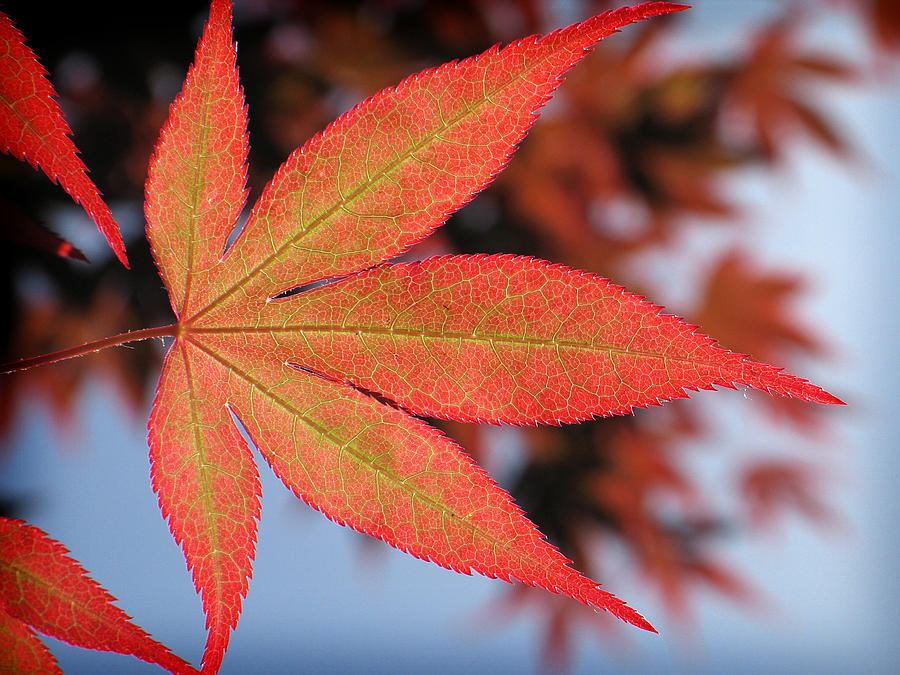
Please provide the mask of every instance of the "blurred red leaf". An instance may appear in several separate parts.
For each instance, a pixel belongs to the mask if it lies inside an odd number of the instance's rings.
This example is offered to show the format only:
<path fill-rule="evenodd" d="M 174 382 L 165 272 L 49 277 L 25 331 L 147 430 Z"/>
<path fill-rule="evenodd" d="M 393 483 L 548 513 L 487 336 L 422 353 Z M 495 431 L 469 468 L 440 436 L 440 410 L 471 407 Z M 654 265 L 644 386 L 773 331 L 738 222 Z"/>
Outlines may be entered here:
<path fill-rule="evenodd" d="M 799 273 L 763 270 L 746 252 L 736 249 L 723 254 L 709 272 L 695 319 L 731 349 L 771 363 L 789 363 L 796 355 L 821 356 L 826 352 L 826 348 L 812 329 L 803 324 L 796 309 L 800 296 L 805 289 L 806 281 Z M 808 433 L 815 434 L 821 432 L 817 409 L 800 401 L 768 397 L 760 401 L 775 415 L 789 420 Z"/>
<path fill-rule="evenodd" d="M 768 159 L 775 160 L 783 155 L 786 137 L 798 132 L 805 133 L 836 154 L 848 156 L 850 148 L 821 112 L 806 102 L 803 88 L 811 80 L 838 82 L 850 82 L 857 78 L 855 69 L 836 58 L 824 53 L 807 53 L 797 46 L 796 32 L 799 25 L 797 19 L 783 19 L 774 23 L 759 33 L 747 59 L 738 63 L 731 82 L 727 129 L 745 141 L 750 143 Z"/>
<path fill-rule="evenodd" d="M 750 524 L 757 529 L 771 528 L 779 517 L 787 513 L 794 512 L 821 526 L 834 524 L 838 521 L 832 510 L 826 506 L 821 497 L 821 477 L 818 470 L 810 464 L 794 460 L 771 459 L 754 461 L 743 468 L 738 480 L 738 487 L 747 511 Z"/>
<path fill-rule="evenodd" d="M 886 50 L 893 51 L 900 50 L 900 4 L 895 0 L 858 0 L 865 9 L 870 28 L 880 47 Z"/>
<path fill-rule="evenodd" d="M 3 215 L 0 224 L 0 241 L 44 251 L 56 256 L 87 262 L 87 259 L 82 252 L 70 243 L 52 232 L 47 228 L 26 215 L 21 207 L 0 195 L 0 211 Z"/>
<path fill-rule="evenodd" d="M 698 323 L 715 335 L 720 343 L 731 349 L 765 361 L 778 363 L 787 362 L 792 354 L 821 355 L 825 348 L 812 330 L 802 325 L 795 307 L 799 296 L 805 289 L 806 281 L 799 273 L 763 270 L 746 252 L 735 249 L 723 254 L 711 268 L 695 316 Z"/>

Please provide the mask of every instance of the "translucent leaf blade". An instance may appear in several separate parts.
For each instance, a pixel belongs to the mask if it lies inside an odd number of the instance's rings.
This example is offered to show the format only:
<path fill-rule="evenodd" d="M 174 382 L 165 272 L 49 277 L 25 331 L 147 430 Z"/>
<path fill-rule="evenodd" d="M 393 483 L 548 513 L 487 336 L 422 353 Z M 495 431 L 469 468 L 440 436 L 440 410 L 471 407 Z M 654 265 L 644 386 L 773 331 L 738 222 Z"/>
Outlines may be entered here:
<path fill-rule="evenodd" d="M 23 673 L 38 675 L 62 675 L 62 671 L 59 667 L 55 658 L 43 643 L 27 625 L 9 615 L 0 604 L 0 672 Z"/>
<path fill-rule="evenodd" d="M 386 265 L 358 273 L 406 250 L 484 187 L 503 166 L 564 74 L 598 39 L 631 21 L 680 8 L 664 2 L 611 12 L 541 38 L 528 38 L 470 59 L 421 73 L 357 106 L 292 155 L 265 189 L 240 237 L 220 261 L 223 247 L 245 196 L 246 120 L 236 74 L 228 3 L 215 1 L 187 83 L 164 129 L 147 186 L 148 235 L 179 320 L 149 424 L 153 486 L 203 598 L 209 634 L 203 665 L 206 673 L 218 669 L 250 578 L 259 509 L 259 484 L 252 457 L 231 417 L 237 417 L 274 470 L 292 490 L 329 517 L 450 569 L 521 581 L 578 599 L 649 630 L 645 619 L 574 570 L 494 484 L 454 444 L 419 420 L 361 391 L 383 392 L 410 409 L 444 416 L 520 422 L 577 420 L 684 395 L 684 388 L 741 382 L 811 398 L 828 395 L 801 380 L 721 350 L 675 318 L 594 276 L 514 257 L 461 257 L 406 266 Z M 353 273 L 340 282 L 284 300 L 273 299 L 288 288 Z"/>
<path fill-rule="evenodd" d="M 491 578 L 513 579 L 573 598 L 647 630 L 654 630 L 640 614 L 570 567 L 568 561 L 548 543 L 506 494 L 454 443 L 423 422 L 356 391 L 287 366 L 272 355 L 261 355 L 250 341 L 204 336 L 198 347 L 233 373 L 225 384 L 230 405 L 273 470 L 294 493 L 333 520 L 376 537 L 405 552 L 464 574 L 474 571 Z"/>
<path fill-rule="evenodd" d="M 283 360 L 382 394 L 417 414 L 494 422 L 523 423 L 561 423 L 614 414 L 688 395 L 685 390 L 741 385 L 821 403 L 838 403 L 836 398 L 807 381 L 715 346 L 713 339 L 695 332 L 695 327 L 597 276 L 522 256 L 442 256 L 411 264 L 385 265 L 285 300 L 269 303 L 260 314 L 260 323 L 240 328 L 260 351 L 270 350 Z"/>
<path fill-rule="evenodd" d="M 75 146 L 69 136 L 71 132 L 55 99 L 55 92 L 46 77 L 46 72 L 9 17 L 0 10 L 0 144 L 3 150 L 41 170 L 50 180 L 59 184 L 73 200 L 81 205 L 106 239 L 119 260 L 127 267 L 128 263 L 120 231 L 97 188 L 87 175 L 87 170 L 79 157 Z"/>
<path fill-rule="evenodd" d="M 40 530 L 17 520 L 0 518 L 0 598 L 7 613 L 12 617 L 48 635 L 81 647 L 132 655 L 176 673 L 196 672 L 190 665 L 171 653 L 167 648 L 153 640 L 113 603 L 115 599 L 86 573 L 77 562 L 67 555 L 67 550 Z"/>
<path fill-rule="evenodd" d="M 212 3 L 209 17 L 182 90 L 173 103 L 151 160 L 146 188 L 145 211 L 147 222 L 147 236 L 177 316 L 189 316 L 193 309 L 206 303 L 211 276 L 219 273 L 217 267 L 223 254 L 227 237 L 237 221 L 246 198 L 248 138 L 246 108 L 236 65 L 236 45 L 232 42 L 230 0 L 217 0 Z"/>
<path fill-rule="evenodd" d="M 222 273 L 215 278 L 212 306 L 200 312 L 227 313 L 230 298 L 248 296 L 262 299 L 311 281 L 341 275 L 376 264 L 398 255 L 429 233 L 494 178 L 504 166 L 567 70 L 581 60 L 597 41 L 630 22 L 682 8 L 662 1 L 608 12 L 543 37 L 524 38 L 504 48 L 413 75 L 395 87 L 384 90 L 343 115 L 290 156 L 261 195 L 242 234 L 227 255 Z"/>
<path fill-rule="evenodd" d="M 221 382 L 228 379 L 228 373 L 201 351 L 182 341 L 177 341 L 167 355 L 149 422 L 149 436 L 152 485 L 158 496 L 161 510 L 177 543 L 181 546 L 197 590 L 201 595 L 209 635 L 203 658 L 203 672 L 216 672 L 227 647 L 230 632 L 237 623 L 252 571 L 261 491 L 255 464 L 250 450 L 235 427 L 227 406 L 227 399 L 221 395 Z"/>
<path fill-rule="evenodd" d="M 261 489 L 252 454 L 233 424 L 224 399 L 218 395 L 218 381 L 229 375 L 183 339 L 177 339 L 167 356 L 149 425 L 152 482 L 172 534 L 181 547 L 203 603 L 209 634 L 203 658 L 203 672 L 217 672 L 227 647 L 230 632 L 237 623 L 252 570 Z M 211 277 L 217 274 L 226 239 L 238 217 L 246 196 L 247 116 L 236 65 L 236 47 L 232 39 L 230 0 L 214 0 L 183 89 L 172 105 L 150 165 L 145 202 L 148 238 L 175 313 L 181 318 L 206 301 Z"/>

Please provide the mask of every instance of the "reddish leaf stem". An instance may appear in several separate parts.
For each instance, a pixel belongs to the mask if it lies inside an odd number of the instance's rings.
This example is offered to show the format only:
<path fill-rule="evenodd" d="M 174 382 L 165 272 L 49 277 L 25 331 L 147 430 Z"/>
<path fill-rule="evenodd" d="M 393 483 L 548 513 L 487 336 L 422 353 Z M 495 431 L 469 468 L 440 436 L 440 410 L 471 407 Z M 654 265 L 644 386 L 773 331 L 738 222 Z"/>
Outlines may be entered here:
<path fill-rule="evenodd" d="M 20 359 L 0 365 L 0 374 L 6 374 L 81 356 L 107 348 L 146 339 L 177 336 L 178 324 L 172 324 L 164 326 L 133 331 L 129 331 L 83 344 L 42 355 Z"/>

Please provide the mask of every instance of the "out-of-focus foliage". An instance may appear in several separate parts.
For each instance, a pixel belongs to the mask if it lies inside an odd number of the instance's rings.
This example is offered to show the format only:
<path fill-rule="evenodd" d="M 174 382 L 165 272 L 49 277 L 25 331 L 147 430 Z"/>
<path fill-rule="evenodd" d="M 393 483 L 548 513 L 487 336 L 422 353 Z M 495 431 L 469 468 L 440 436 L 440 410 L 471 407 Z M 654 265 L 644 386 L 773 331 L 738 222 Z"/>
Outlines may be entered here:
<path fill-rule="evenodd" d="M 747 249 L 749 223 L 725 182 L 745 168 L 776 169 L 801 142 L 813 142 L 838 159 L 853 153 L 817 94 L 824 86 L 862 86 L 859 67 L 801 47 L 798 35 L 818 11 L 839 11 L 818 5 L 765 26 L 747 26 L 747 49 L 730 60 L 660 60 L 659 55 L 679 32 L 679 17 L 635 27 L 627 39 L 606 42 L 569 77 L 564 92 L 545 112 L 505 174 L 444 228 L 410 253 L 422 257 L 439 252 L 511 252 L 545 258 L 602 274 L 652 297 L 665 297 L 635 262 L 649 252 L 667 252 L 680 230 L 731 227 L 735 240 L 714 259 L 695 261 L 707 272 L 680 313 L 697 322 L 725 346 L 786 367 L 798 358 L 828 358 L 817 327 L 803 320 L 804 269 L 782 270 Z M 122 226 L 133 271 L 127 272 L 102 249 L 86 251 L 93 264 L 59 258 L 31 242 L 5 241 L 0 248 L 4 359 L 48 351 L 129 328 L 159 325 L 169 319 L 168 302 L 137 225 L 129 229 L 115 211 L 139 210 L 151 150 L 194 47 L 205 1 L 123 6 L 114 17 L 98 6 L 62 6 L 51 23 L 39 3 L 14 2 L 3 5 L 52 75 L 84 161 Z M 709 434 L 709 422 L 692 402 L 678 402 L 660 411 L 560 428 L 526 429 L 521 435 L 522 469 L 507 487 L 538 525 L 582 571 L 602 581 L 607 551 L 623 548 L 673 613 L 688 614 L 695 589 L 706 587 L 744 604 L 756 600 L 755 591 L 718 555 L 737 537 L 750 536 L 793 510 L 817 526 L 835 522 L 814 458 L 773 459 L 764 451 L 756 463 L 734 467 L 735 491 L 746 518 L 710 506 L 682 455 Z M 247 0 L 234 9 L 241 73 L 251 114 L 250 204 L 287 154 L 357 100 L 422 68 L 478 52 L 497 42 L 558 25 L 547 4 L 527 0 L 476 2 L 271 2 Z M 0 393 L 0 431 L 8 431 L 24 396 L 45 398 L 60 421 L 71 425 L 71 404 L 88 371 L 113 380 L 137 412 L 147 408 L 148 379 L 159 368 L 159 351 L 143 342 L 134 349 L 109 351 L 8 380 Z M 557 662 L 564 660 L 575 624 L 586 621 L 607 632 L 616 626 L 574 604 L 516 587 L 493 610 L 530 612 L 546 625 L 545 655 Z M 16 204 L 23 218 L 72 239 L 68 224 L 57 222 L 63 200 L 55 187 L 13 158 L 0 155 L 0 197 Z M 865 24 L 881 53 L 896 56 L 900 33 L 898 3 L 882 0 L 845 2 L 840 9 Z M 828 434 L 812 405 L 759 396 L 760 408 L 798 433 Z M 442 423 L 473 454 L 491 452 L 481 430 L 468 424 Z"/>

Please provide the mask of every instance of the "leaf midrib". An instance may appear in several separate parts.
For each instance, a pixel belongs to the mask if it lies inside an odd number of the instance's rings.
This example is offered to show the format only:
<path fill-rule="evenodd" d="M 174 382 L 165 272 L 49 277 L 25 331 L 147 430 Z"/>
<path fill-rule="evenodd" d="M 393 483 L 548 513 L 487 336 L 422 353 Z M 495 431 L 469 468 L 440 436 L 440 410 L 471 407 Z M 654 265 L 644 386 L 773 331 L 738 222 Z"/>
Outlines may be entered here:
<path fill-rule="evenodd" d="M 212 465 L 207 464 L 204 449 L 204 441 L 200 433 L 201 425 L 197 414 L 198 402 L 204 400 L 197 397 L 188 354 L 187 345 L 181 343 L 175 346 L 180 347 L 184 364 L 186 377 L 188 384 L 191 414 L 192 428 L 197 456 L 198 471 L 201 477 L 202 485 L 202 497 L 205 507 L 204 514 L 207 518 L 207 522 L 209 530 L 216 573 L 214 577 L 216 603 L 212 605 L 218 608 L 223 597 L 222 590 L 222 579 L 223 573 L 220 558 L 223 552 L 219 547 L 219 538 L 218 515 L 212 510 L 212 493 L 209 482 L 208 472 Z M 200 563 L 199 559 L 194 561 L 194 569 Z"/>
<path fill-rule="evenodd" d="M 459 332 L 438 332 L 415 329 L 380 328 L 369 326 L 325 326 L 312 324 L 304 325 L 261 327 L 257 326 L 221 327 L 191 327 L 188 334 L 219 334 L 223 335 L 249 333 L 322 333 L 359 334 L 439 340 L 456 340 L 487 343 L 501 342 L 517 345 L 577 349 L 593 352 L 612 352 L 624 355 L 658 359 L 664 361 L 672 361 L 717 368 L 736 372 L 741 371 L 752 362 L 746 359 L 741 360 L 741 368 L 713 361 L 632 349 L 623 346 L 606 344 L 595 345 L 578 342 L 548 338 L 496 335 L 481 335 Z"/>
<path fill-rule="evenodd" d="M 189 204 L 184 204 L 191 210 L 189 231 L 188 258 L 189 263 L 185 283 L 184 297 L 181 314 L 185 313 L 189 306 L 193 280 L 194 258 L 198 220 L 206 213 L 201 213 L 199 208 L 201 172 L 205 160 L 208 156 L 205 152 L 208 138 L 209 126 L 207 122 L 209 118 L 209 110 L 213 103 L 214 96 L 207 87 L 203 87 L 203 92 L 201 106 L 201 118 L 197 123 L 200 128 L 199 138 L 194 146 L 194 179 L 191 185 L 191 200 Z"/>
<path fill-rule="evenodd" d="M 312 220 L 306 228 L 289 238 L 272 253 L 250 270 L 238 281 L 196 312 L 188 321 L 193 322 L 206 314 L 256 277 L 256 275 L 286 250 L 330 218 L 343 207 L 351 203 L 368 189 L 377 184 L 396 169 L 414 157 L 415 153 L 430 143 L 439 135 L 458 124 L 462 120 L 474 114 L 491 101 L 492 97 L 518 80 L 523 79 L 526 73 L 537 68 L 551 58 L 549 54 L 529 64 L 488 92 L 484 91 L 482 98 L 479 102 L 466 106 L 464 111 L 425 137 L 423 141 L 410 148 L 404 155 L 389 163 L 372 177 L 366 172 L 368 180 L 360 183 L 359 187 L 351 191 L 349 196 L 338 201 Z M 393 92 L 410 79 L 406 79 L 391 90 Z M 317 277 L 304 281 L 312 283 L 321 277 Z M 234 247 L 233 245 L 224 259 L 227 260 Z M 529 38 L 524 38 L 512 44 L 522 43 Z M 265 197 L 269 187 L 268 185 L 260 199 Z M 539 39 L 538 44 L 542 43 L 547 36 Z M 463 61 L 467 61 L 479 58 L 475 56 Z M 501 52 L 513 46 L 508 44 Z M 326 131 L 335 123 L 333 122 Z"/>

